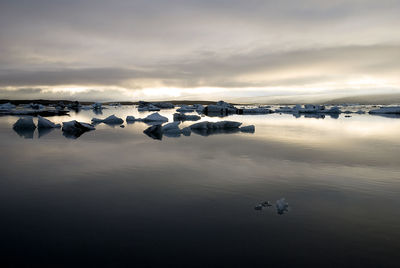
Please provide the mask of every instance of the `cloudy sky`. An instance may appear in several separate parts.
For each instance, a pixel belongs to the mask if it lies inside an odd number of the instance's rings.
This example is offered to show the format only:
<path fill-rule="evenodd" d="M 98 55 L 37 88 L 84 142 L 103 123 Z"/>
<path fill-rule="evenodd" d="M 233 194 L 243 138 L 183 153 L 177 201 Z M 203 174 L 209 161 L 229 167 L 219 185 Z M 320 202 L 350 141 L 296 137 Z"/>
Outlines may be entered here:
<path fill-rule="evenodd" d="M 328 1 L 314 0 L 229 0 L 146 0 L 142 1 L 128 0 L 67 0 L 0 0 L 0 98 L 21 99 L 44 98 L 52 99 L 109 100 L 201 99 L 206 100 L 266 101 L 282 99 L 319 99 L 368 94 L 400 93 L 400 0 L 332 0 Z"/>

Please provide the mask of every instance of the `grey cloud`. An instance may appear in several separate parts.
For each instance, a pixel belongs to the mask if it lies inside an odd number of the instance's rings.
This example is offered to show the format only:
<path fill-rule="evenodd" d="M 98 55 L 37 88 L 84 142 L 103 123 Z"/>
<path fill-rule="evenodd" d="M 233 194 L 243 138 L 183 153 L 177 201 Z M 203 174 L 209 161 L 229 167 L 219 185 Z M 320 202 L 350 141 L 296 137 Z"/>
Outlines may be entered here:
<path fill-rule="evenodd" d="M 35 1 L 21 0 L 10 1 L 0 0 L 0 87 L 27 87 L 64 85 L 109 86 L 118 86 L 133 90 L 150 86 L 193 87 L 224 87 L 228 88 L 282 86 L 307 86 L 311 84 L 344 80 L 351 76 L 365 75 L 398 80 L 400 37 L 397 33 L 400 23 L 400 2 L 396 0 L 356 0 L 352 1 L 340 0 L 325 1 L 315 0 L 290 1 L 238 0 L 160 0 L 138 1 L 118 0 L 114 1 L 98 0 L 39 0 Z"/>
<path fill-rule="evenodd" d="M 400 45 L 377 45 L 375 46 L 354 46 L 307 50 L 290 51 L 282 53 L 266 54 L 259 50 L 243 54 L 233 54 L 226 57 L 219 57 L 212 54 L 206 58 L 204 52 L 201 57 L 183 58 L 178 60 L 162 62 L 152 65 L 145 65 L 138 69 L 116 68 L 61 68 L 40 71 L 30 70 L 6 70 L 0 71 L 0 86 L 21 86 L 40 85 L 45 86 L 68 85 L 99 85 L 133 87 L 140 88 L 145 87 L 146 80 L 157 81 L 161 86 L 184 87 L 256 87 L 304 85 L 343 78 L 353 75 L 373 74 L 381 76 L 387 74 L 392 75 L 393 70 L 400 70 Z M 246 77 L 254 74 L 261 74 L 257 78 L 240 80 L 239 77 Z M 293 72 L 283 78 L 278 76 L 289 72 Z M 309 70 L 309 74 L 301 74 L 301 70 Z"/>

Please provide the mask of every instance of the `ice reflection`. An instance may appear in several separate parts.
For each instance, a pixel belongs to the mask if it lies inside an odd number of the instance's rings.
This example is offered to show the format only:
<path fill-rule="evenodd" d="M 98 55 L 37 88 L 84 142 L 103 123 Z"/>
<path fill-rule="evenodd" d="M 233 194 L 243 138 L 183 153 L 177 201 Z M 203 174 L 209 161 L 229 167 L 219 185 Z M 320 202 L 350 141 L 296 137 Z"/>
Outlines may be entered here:
<path fill-rule="evenodd" d="M 27 139 L 33 139 L 35 129 L 27 129 L 13 128 L 13 129 L 19 136 L 24 138 Z"/>

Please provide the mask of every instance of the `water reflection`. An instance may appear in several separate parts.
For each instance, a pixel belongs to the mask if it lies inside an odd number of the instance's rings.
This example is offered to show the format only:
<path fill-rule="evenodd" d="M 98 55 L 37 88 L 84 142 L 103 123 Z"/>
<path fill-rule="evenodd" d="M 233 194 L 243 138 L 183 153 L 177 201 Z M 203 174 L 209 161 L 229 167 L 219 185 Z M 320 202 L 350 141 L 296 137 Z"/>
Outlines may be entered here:
<path fill-rule="evenodd" d="M 41 138 L 47 135 L 55 130 L 55 128 L 38 128 L 38 138 Z"/>
<path fill-rule="evenodd" d="M 162 128 L 160 124 L 149 127 L 142 132 L 147 135 L 149 137 L 153 139 L 160 140 L 162 140 L 163 135 L 162 130 Z"/>
<path fill-rule="evenodd" d="M 302 118 L 300 117 L 308 118 L 325 119 L 326 116 L 328 116 L 333 119 L 337 119 L 339 118 L 339 114 L 334 113 L 330 114 L 314 113 L 293 113 L 295 114 L 291 114 L 296 118 Z"/>
<path fill-rule="evenodd" d="M 240 129 L 238 128 L 233 128 L 229 129 L 192 129 L 192 133 L 193 132 L 196 134 L 203 136 L 207 136 L 221 134 L 232 134 L 240 132 Z"/>
<path fill-rule="evenodd" d="M 24 138 L 27 139 L 33 139 L 34 134 L 35 130 L 36 129 L 26 129 L 16 128 L 14 127 L 13 129 L 19 136 Z"/>
<path fill-rule="evenodd" d="M 257 130 L 254 135 L 209 135 L 208 139 L 197 135 L 186 138 L 173 139 L 166 138 L 161 142 L 154 142 L 142 133 L 148 126 L 141 122 L 114 129 L 102 124 L 98 125 L 94 133 L 87 133 L 73 143 L 57 133 L 50 139 L 23 140 L 10 129 L 16 117 L 0 117 L 1 172 L 0 181 L 0 208 L 2 219 L 0 226 L 2 261 L 23 260 L 29 254 L 28 261 L 53 266 L 68 253 L 72 256 L 80 256 L 89 263 L 94 260 L 112 267 L 119 265 L 111 262 L 117 259 L 122 263 L 149 264 L 154 267 L 173 266 L 162 262 L 185 258 L 185 264 L 192 264 L 193 259 L 203 261 L 205 268 L 214 260 L 217 253 L 220 266 L 259 267 L 327 266 L 342 267 L 349 266 L 349 259 L 361 267 L 388 267 L 397 266 L 400 216 L 399 206 L 400 176 L 400 120 L 366 115 L 355 115 L 350 119 L 333 119 L 328 116 L 323 120 L 275 114 L 271 115 L 231 115 L 228 119 L 241 122 L 245 125 L 255 124 Z M 71 120 L 89 123 L 94 113 L 88 110 L 66 117 L 55 117 L 56 124 Z M 139 114 L 131 106 L 103 111 L 107 116 L 115 113 L 121 118 Z M 273 206 L 262 208 L 261 214 L 253 210 L 252 205 L 265 201 L 268 197 Z M 285 196 L 293 208 L 278 210 L 276 201 Z M 174 111 L 161 111 L 171 122 Z M 187 121 L 178 126 L 183 129 L 193 124 Z M 159 140 L 164 136 L 152 134 Z M 295 249 L 288 251 L 288 243 Z M 154 252 L 161 255 L 154 259 Z M 215 120 L 206 117 L 200 120 Z"/>

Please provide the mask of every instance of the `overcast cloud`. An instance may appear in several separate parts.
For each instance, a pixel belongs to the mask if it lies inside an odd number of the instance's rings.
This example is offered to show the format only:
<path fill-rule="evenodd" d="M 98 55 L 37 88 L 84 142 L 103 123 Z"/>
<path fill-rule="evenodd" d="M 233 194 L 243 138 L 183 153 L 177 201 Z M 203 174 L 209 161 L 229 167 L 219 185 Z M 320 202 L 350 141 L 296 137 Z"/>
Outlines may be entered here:
<path fill-rule="evenodd" d="M 73 98 L 85 98 L 90 95 L 100 99 L 150 98 L 149 92 L 160 92 L 159 96 L 180 98 L 197 97 L 206 94 L 212 97 L 238 97 L 294 95 L 309 93 L 322 94 L 368 94 L 400 91 L 400 36 L 398 32 L 400 25 L 400 1 L 319 1 L 315 0 L 301 1 L 209 1 L 179 0 L 167 1 L 109 1 L 101 0 L 75 1 L 48 0 L 22 1 L 0 1 L 0 96 L 10 98 L 52 97 L 52 93 L 61 91 Z"/>

